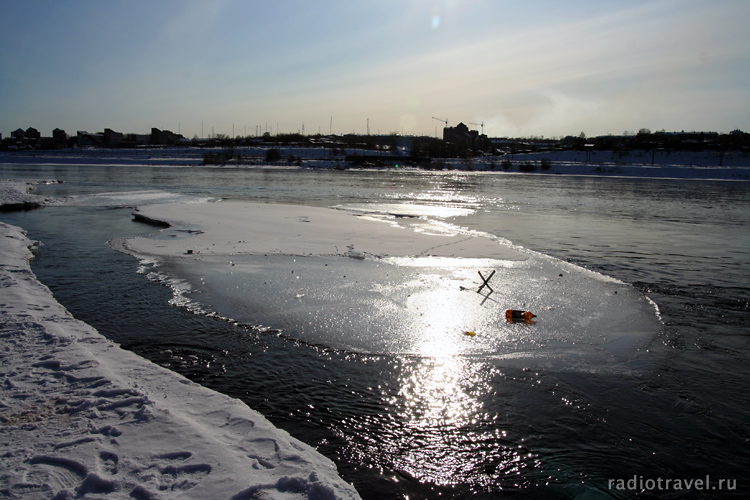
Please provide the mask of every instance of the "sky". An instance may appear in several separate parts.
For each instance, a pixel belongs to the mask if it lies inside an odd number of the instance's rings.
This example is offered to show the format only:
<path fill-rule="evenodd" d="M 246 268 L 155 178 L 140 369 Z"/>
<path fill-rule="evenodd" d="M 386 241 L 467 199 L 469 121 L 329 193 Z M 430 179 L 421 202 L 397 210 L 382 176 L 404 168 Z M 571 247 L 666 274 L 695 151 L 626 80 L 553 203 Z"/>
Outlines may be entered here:
<path fill-rule="evenodd" d="M 34 127 L 47 137 L 58 127 L 73 135 L 77 130 L 149 133 L 152 126 L 180 133 L 189 138 L 221 134 L 240 136 L 268 133 L 358 133 L 442 136 L 442 126 L 463 123 L 492 137 L 549 137 L 633 133 L 643 128 L 672 131 L 750 131 L 750 3 L 746 0 L 582 0 L 556 1 L 454 0 L 272 0 L 126 0 L 90 1 L 26 0 L 2 2 L 0 21 L 0 133 L 7 138 L 14 129 Z"/>

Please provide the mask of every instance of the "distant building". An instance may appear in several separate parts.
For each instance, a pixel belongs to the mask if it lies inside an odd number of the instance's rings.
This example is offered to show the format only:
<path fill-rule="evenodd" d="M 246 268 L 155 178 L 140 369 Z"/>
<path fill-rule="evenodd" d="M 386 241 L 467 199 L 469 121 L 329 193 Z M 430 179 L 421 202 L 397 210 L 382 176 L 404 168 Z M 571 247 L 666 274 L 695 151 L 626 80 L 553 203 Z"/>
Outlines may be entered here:
<path fill-rule="evenodd" d="M 40 132 L 36 129 L 32 127 L 29 127 L 25 132 L 26 138 L 29 139 L 39 139 L 42 137 L 41 136 Z"/>
<path fill-rule="evenodd" d="M 79 147 L 100 147 L 104 145 L 104 135 L 101 133 L 90 133 L 83 131 L 77 131 L 77 143 Z"/>
<path fill-rule="evenodd" d="M 57 128 L 55 128 L 52 133 L 52 135 L 54 142 L 60 144 L 64 144 L 66 143 L 68 138 L 67 134 L 64 130 Z"/>
<path fill-rule="evenodd" d="M 153 145 L 174 145 L 179 143 L 183 139 L 183 135 L 175 134 L 168 130 L 162 131 L 156 128 L 151 128 L 151 139 L 150 143 Z"/>
<path fill-rule="evenodd" d="M 142 146 L 149 145 L 151 141 L 151 134 L 141 134 L 127 133 L 124 140 L 128 145 Z"/>
<path fill-rule="evenodd" d="M 111 129 L 107 128 L 104 131 L 103 137 L 104 145 L 108 147 L 115 147 L 120 146 L 124 138 L 124 134 L 116 132 Z"/>
<path fill-rule="evenodd" d="M 25 139 L 26 135 L 25 131 L 19 128 L 11 132 L 11 137 L 15 139 L 20 140 Z"/>
<path fill-rule="evenodd" d="M 486 135 L 480 135 L 478 131 L 469 129 L 465 124 L 461 123 L 454 127 L 445 127 L 443 130 L 443 139 L 444 141 L 455 145 L 462 149 L 481 150 L 485 149 L 488 143 Z"/>

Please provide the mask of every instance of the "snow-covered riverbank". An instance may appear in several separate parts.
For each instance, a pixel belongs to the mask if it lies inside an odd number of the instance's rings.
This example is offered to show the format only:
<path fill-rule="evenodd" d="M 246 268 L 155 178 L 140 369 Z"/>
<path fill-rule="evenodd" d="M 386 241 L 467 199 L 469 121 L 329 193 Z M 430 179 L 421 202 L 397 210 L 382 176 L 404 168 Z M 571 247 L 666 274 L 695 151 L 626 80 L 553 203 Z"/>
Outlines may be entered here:
<path fill-rule="evenodd" d="M 750 180 L 750 154 L 740 151 L 673 151 L 662 149 L 658 150 L 606 151 L 552 151 L 496 156 L 478 156 L 470 158 L 433 159 L 429 162 L 422 162 L 420 167 L 445 170 L 567 175 L 633 177 L 716 180 Z M 74 149 L 46 151 L 0 152 L 0 164 L 14 164 L 61 165 L 78 167 L 87 165 L 173 167 L 178 166 L 202 167 L 204 154 L 213 152 L 219 155 L 221 148 L 155 148 L 151 149 Z M 347 160 L 363 155 L 371 157 L 374 151 L 353 149 L 333 154 L 330 149 L 309 146 L 260 145 L 251 147 L 238 147 L 235 151 L 241 162 L 213 166 L 213 168 L 256 168 L 260 167 L 329 169 L 362 168 Z M 382 151 L 377 153 L 383 168 L 410 166 L 409 158 Z M 266 162 L 266 153 L 273 147 L 278 149 L 282 159 L 274 162 Z"/>
<path fill-rule="evenodd" d="M 332 461 L 273 425 L 242 402 L 197 385 L 112 343 L 88 325 L 74 318 L 54 298 L 47 287 L 37 281 L 29 266 L 33 244 L 19 228 L 0 222 L 0 378 L 0 491 L 4 498 L 45 499 L 89 498 L 136 499 L 205 499 L 296 498 L 359 499 L 355 489 L 340 478 Z M 2 182 L 1 201 L 29 200 L 25 182 Z"/>

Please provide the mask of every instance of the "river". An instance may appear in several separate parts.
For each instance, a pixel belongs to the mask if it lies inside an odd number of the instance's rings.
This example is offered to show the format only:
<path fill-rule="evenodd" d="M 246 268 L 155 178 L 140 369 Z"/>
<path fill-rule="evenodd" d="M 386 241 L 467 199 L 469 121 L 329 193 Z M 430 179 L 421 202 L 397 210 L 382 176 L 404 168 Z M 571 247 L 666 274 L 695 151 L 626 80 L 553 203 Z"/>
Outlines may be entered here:
<path fill-rule="evenodd" d="M 0 220 L 23 227 L 44 244 L 32 269 L 74 315 L 125 347 L 213 389 L 238 398 L 335 461 L 343 478 L 353 483 L 364 498 L 631 498 L 634 485 L 644 498 L 682 498 L 686 483 L 702 498 L 744 497 L 750 484 L 750 321 L 750 186 L 747 182 L 617 178 L 400 170 L 376 171 L 321 171 L 290 169 L 0 164 L 0 176 L 63 180 L 63 184 L 38 187 L 45 195 L 73 197 L 73 204 L 26 212 L 0 214 Z M 510 364 L 489 357 L 362 354 L 304 342 L 267 330 L 235 325 L 168 305 L 172 290 L 137 273 L 140 262 L 105 245 L 110 238 L 151 233 L 156 229 L 131 221 L 132 203 L 216 198 L 324 206 L 383 204 L 418 206 L 428 217 L 450 207 L 444 222 L 506 238 L 514 243 L 632 284 L 658 305 L 664 328 L 629 359 L 615 366 L 562 369 Z M 699 479 L 709 490 L 697 493 Z"/>

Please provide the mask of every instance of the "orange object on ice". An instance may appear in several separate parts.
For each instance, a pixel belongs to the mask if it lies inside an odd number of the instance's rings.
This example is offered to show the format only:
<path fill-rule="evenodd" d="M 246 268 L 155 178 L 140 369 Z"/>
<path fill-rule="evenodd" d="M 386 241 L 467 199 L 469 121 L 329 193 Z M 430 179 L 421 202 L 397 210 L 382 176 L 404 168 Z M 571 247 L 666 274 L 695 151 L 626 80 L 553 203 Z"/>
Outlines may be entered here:
<path fill-rule="evenodd" d="M 511 320 L 524 320 L 528 321 L 537 316 L 532 313 L 527 311 L 509 309 L 506 312 L 506 319 Z"/>

